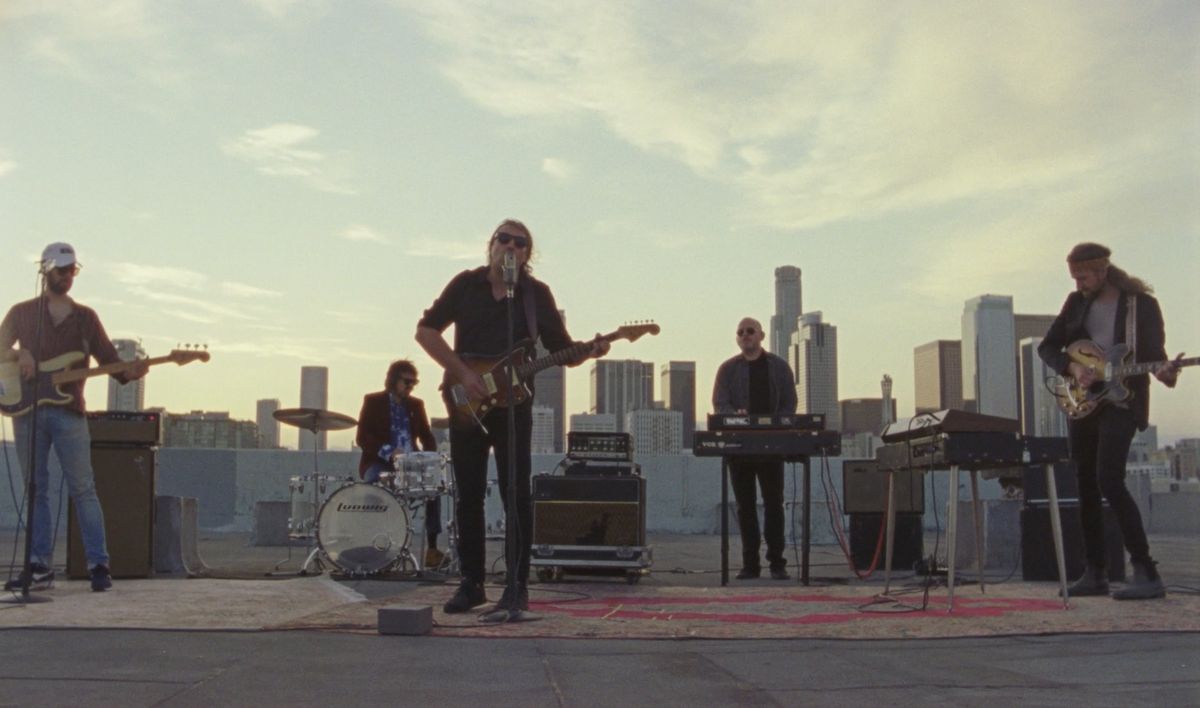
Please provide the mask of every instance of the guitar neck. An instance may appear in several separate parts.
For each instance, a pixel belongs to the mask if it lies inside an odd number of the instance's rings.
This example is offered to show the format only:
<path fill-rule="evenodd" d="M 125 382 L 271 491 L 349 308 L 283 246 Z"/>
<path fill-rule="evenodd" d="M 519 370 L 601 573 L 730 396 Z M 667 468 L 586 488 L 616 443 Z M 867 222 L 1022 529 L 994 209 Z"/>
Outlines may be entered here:
<path fill-rule="evenodd" d="M 1169 362 L 1159 361 L 1134 364 L 1118 367 L 1115 374 L 1116 378 L 1124 378 L 1132 376 L 1150 373 L 1163 364 Z M 1178 366 L 1183 367 L 1200 364 L 1200 357 L 1194 357 L 1178 361 Z"/>
<path fill-rule="evenodd" d="M 613 341 L 619 337 L 619 332 L 613 332 L 590 341 L 579 343 L 543 357 L 525 363 L 517 368 L 517 374 L 522 379 L 526 379 L 547 368 L 565 365 L 575 360 L 587 352 L 596 341 Z"/>
<path fill-rule="evenodd" d="M 171 355 L 152 358 L 139 360 L 116 362 L 91 368 L 66 370 L 54 373 L 51 378 L 52 383 L 56 385 L 82 380 L 92 377 L 122 372 L 130 370 L 143 361 L 148 366 L 158 365 L 172 360 Z"/>

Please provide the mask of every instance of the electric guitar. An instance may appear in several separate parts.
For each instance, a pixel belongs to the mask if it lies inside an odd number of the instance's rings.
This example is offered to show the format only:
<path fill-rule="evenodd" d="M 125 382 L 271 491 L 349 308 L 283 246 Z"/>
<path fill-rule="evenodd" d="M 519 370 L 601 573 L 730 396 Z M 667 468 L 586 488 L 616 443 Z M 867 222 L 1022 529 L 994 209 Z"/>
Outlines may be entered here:
<path fill-rule="evenodd" d="M 531 340 L 522 340 L 506 355 L 495 357 L 460 355 L 469 368 L 480 375 L 489 394 L 482 398 L 471 397 L 461 383 L 450 384 L 447 404 L 452 418 L 460 425 L 474 422 L 494 408 L 520 404 L 529 398 L 531 394 L 528 383 L 539 371 L 571 362 L 584 355 L 598 341 L 611 342 L 622 338 L 632 343 L 646 334 L 657 335 L 661 328 L 655 323 L 640 323 L 623 326 L 614 331 L 590 341 L 580 343 L 537 359 L 529 360 L 534 345 Z M 513 389 L 510 396 L 510 388 L 506 382 L 506 372 L 511 359 L 513 372 Z"/>
<path fill-rule="evenodd" d="M 92 368 L 69 368 L 78 363 L 87 359 L 87 354 L 78 351 L 70 352 L 39 363 L 34 378 L 26 380 L 21 377 L 15 352 L 3 353 L 4 360 L 0 361 L 0 413 L 11 416 L 22 416 L 31 409 L 35 403 L 63 406 L 74 401 L 74 396 L 61 390 L 61 385 L 96 376 L 121 373 L 132 370 L 142 362 L 151 366 L 169 362 L 173 362 L 181 366 L 197 360 L 207 362 L 211 355 L 206 351 L 177 349 L 162 357 L 130 361 L 116 362 Z"/>
<path fill-rule="evenodd" d="M 1128 400 L 1133 393 L 1123 384 L 1128 377 L 1150 373 L 1166 362 L 1127 363 L 1133 354 L 1127 344 L 1117 344 L 1106 350 L 1091 340 L 1080 340 L 1069 345 L 1066 351 L 1071 360 L 1081 364 L 1096 375 L 1096 381 L 1089 387 L 1083 387 L 1074 377 L 1066 376 L 1056 378 L 1053 391 L 1060 409 L 1071 419 L 1085 418 L 1105 401 L 1122 402 Z M 1176 361 L 1168 362 L 1180 367 L 1200 364 L 1200 356 Z"/>

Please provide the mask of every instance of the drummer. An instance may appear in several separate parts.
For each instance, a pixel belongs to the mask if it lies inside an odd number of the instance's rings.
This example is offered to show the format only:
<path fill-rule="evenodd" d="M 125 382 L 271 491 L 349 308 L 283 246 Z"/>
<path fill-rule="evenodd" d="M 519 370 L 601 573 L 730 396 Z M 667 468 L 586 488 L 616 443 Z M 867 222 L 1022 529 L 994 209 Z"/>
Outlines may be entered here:
<path fill-rule="evenodd" d="M 356 441 L 362 450 L 359 473 L 364 482 L 373 483 L 378 481 L 382 472 L 392 470 L 394 455 L 418 451 L 436 451 L 437 446 L 422 400 L 410 395 L 418 383 L 418 371 L 411 361 L 403 359 L 390 363 L 385 380 L 385 390 L 365 395 L 358 421 Z M 441 529 L 441 510 L 440 497 L 434 495 L 426 504 L 425 525 L 427 544 L 424 560 L 425 568 L 438 568 L 446 556 L 437 547 L 437 539 Z"/>

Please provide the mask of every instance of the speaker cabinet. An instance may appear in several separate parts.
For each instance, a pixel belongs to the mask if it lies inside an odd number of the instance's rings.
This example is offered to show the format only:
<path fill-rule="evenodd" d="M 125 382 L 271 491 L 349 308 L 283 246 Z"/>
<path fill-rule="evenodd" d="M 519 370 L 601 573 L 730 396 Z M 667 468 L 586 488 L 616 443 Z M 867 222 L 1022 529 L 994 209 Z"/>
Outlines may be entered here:
<path fill-rule="evenodd" d="M 533 545 L 598 546 L 645 546 L 645 479 L 633 476 L 574 476 L 570 477 L 534 476 L 532 482 L 533 508 Z"/>
<path fill-rule="evenodd" d="M 895 535 L 892 568 L 899 570 L 911 569 L 923 557 L 923 542 L 922 513 L 897 513 L 895 519 Z M 879 539 L 881 524 L 887 522 L 883 513 L 850 513 L 850 540 L 851 554 L 855 567 L 861 571 L 870 567 Z M 887 553 L 886 538 L 880 552 L 877 568 L 884 568 Z"/>
<path fill-rule="evenodd" d="M 1025 506 L 1021 512 L 1022 576 L 1024 580 L 1043 581 L 1058 581 L 1058 573 L 1048 505 L 1043 504 Z M 1073 580 L 1081 576 L 1086 561 L 1080 518 L 1079 504 L 1060 504 L 1065 569 L 1068 580 Z M 1106 503 L 1103 508 L 1104 533 L 1107 571 L 1110 581 L 1124 581 L 1126 576 L 1123 537 L 1112 510 Z"/>
<path fill-rule="evenodd" d="M 153 566 L 153 532 L 156 465 L 156 451 L 150 447 L 93 445 L 91 451 L 97 493 L 105 519 L 106 542 L 110 558 L 110 571 L 115 578 L 140 578 L 150 576 Z M 68 513 L 67 572 L 69 578 L 88 578 L 87 561 L 72 501 Z"/>
<path fill-rule="evenodd" d="M 1078 482 L 1074 462 L 1068 461 L 1053 464 L 1056 493 L 1060 503 L 1078 503 Z M 1048 495 L 1044 465 L 1028 465 L 1023 468 L 1022 481 L 1024 500 L 1029 504 L 1048 501 Z"/>
<path fill-rule="evenodd" d="M 888 487 L 888 473 L 879 469 L 878 462 L 868 459 L 843 460 L 844 512 L 848 514 L 884 513 Z M 894 502 L 897 513 L 924 513 L 924 501 L 923 474 L 918 470 L 899 470 L 894 472 L 895 484 Z"/>

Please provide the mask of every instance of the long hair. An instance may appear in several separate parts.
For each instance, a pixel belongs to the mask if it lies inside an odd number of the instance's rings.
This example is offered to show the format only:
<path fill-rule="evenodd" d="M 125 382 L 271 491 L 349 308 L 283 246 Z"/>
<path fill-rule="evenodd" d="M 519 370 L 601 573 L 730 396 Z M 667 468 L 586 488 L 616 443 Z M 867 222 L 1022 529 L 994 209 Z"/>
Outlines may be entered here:
<path fill-rule="evenodd" d="M 497 234 L 506 227 L 510 227 L 518 229 L 528 238 L 528 246 L 526 252 L 526 259 L 522 267 L 522 272 L 526 275 L 532 275 L 532 262 L 534 255 L 534 238 L 529 228 L 523 222 L 510 218 L 502 221 L 493 231 L 486 248 L 485 257 L 489 267 L 491 264 L 491 254 L 490 250 L 492 242 Z"/>
<path fill-rule="evenodd" d="M 1069 253 L 1067 257 L 1068 263 L 1089 267 L 1106 269 L 1106 281 L 1122 292 L 1128 294 L 1153 294 L 1153 287 L 1147 282 L 1128 273 L 1114 264 L 1110 262 L 1111 249 L 1095 242 L 1084 242 L 1076 245 Z"/>
<path fill-rule="evenodd" d="M 386 390 L 390 393 L 394 391 L 397 382 L 401 376 L 406 373 L 415 376 L 417 375 L 417 370 L 414 364 L 409 360 L 405 359 L 401 359 L 392 362 L 389 367 L 386 374 L 385 383 Z"/>

